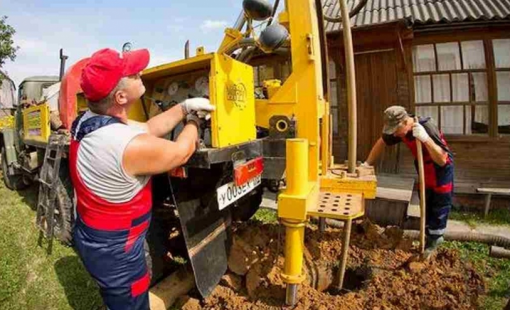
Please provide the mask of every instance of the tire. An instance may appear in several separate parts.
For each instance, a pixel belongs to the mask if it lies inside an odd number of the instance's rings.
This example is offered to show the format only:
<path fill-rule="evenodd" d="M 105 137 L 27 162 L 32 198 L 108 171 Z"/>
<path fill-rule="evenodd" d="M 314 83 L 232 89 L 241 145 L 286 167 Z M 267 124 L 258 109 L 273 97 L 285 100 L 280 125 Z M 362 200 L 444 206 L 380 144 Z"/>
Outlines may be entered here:
<path fill-rule="evenodd" d="M 12 190 L 20 190 L 24 189 L 29 185 L 24 182 L 23 176 L 22 174 L 16 175 L 9 175 L 8 172 L 7 160 L 5 147 L 2 147 L 1 154 L 2 173 L 4 181 L 5 186 L 9 189 Z"/>
<path fill-rule="evenodd" d="M 59 179 L 57 183 L 55 205 L 55 218 L 54 237 L 66 245 L 72 245 L 72 233 L 74 222 L 73 200 L 74 196 L 74 189 L 71 182 L 69 172 L 67 161 L 62 160 L 59 172 Z"/>

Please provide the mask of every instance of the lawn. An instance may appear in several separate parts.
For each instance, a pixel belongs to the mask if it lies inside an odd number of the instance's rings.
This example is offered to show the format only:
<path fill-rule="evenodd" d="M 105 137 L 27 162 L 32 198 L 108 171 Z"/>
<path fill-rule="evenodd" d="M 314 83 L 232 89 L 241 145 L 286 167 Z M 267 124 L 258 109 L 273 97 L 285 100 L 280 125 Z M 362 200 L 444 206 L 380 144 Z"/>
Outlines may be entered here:
<path fill-rule="evenodd" d="M 6 189 L 0 177 L 0 309 L 98 309 L 102 304 L 96 284 L 86 272 L 77 256 L 72 249 L 55 242 L 52 255 L 48 256 L 46 250 L 47 243 L 43 243 L 43 247 L 39 247 L 37 243 L 39 233 L 35 226 L 36 187 L 34 186 L 24 191 L 14 192 Z M 486 277 L 488 287 L 487 296 L 483 298 L 483 309 L 501 309 L 505 302 L 510 296 L 509 289 L 510 283 L 510 261 L 493 259 L 487 257 L 488 250 L 486 246 L 469 243 L 448 242 L 447 247 L 456 248 Z M 254 218 L 264 222 L 277 223 L 274 211 L 260 209 Z"/>
<path fill-rule="evenodd" d="M 37 195 L 37 188 L 33 186 L 27 190 L 16 192 L 8 190 L 0 178 L 0 309 L 96 309 L 103 305 L 95 283 L 88 274 L 73 249 L 54 242 L 52 255 L 48 256 L 46 250 L 47 244 L 43 242 L 43 247 L 39 247 L 37 243 L 39 234 L 35 224 L 35 210 Z"/>
<path fill-rule="evenodd" d="M 474 228 L 479 224 L 497 225 L 501 225 L 510 226 L 510 210 L 506 209 L 500 209 L 490 210 L 489 214 L 485 218 L 482 212 L 476 212 L 468 211 L 466 208 L 454 207 L 451 212 L 449 218 L 452 219 L 462 221 L 466 223 L 470 226 Z"/>

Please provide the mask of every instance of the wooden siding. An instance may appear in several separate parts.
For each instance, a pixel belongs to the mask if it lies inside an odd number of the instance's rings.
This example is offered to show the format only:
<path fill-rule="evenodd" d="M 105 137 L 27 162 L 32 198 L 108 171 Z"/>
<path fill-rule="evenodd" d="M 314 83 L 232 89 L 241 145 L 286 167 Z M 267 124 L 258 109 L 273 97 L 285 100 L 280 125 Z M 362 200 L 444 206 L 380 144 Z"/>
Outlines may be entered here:
<path fill-rule="evenodd" d="M 412 64 L 412 44 L 424 44 L 432 42 L 447 42 L 451 40 L 468 39 L 487 40 L 497 37 L 508 37 L 510 32 L 508 26 L 503 30 L 489 32 L 488 29 L 467 29 L 459 36 L 459 32 L 429 33 L 398 33 L 399 25 L 393 25 L 395 36 L 386 28 L 377 30 L 382 38 L 380 42 L 374 41 L 374 33 L 364 36 L 354 34 L 356 75 L 358 106 L 358 160 L 365 160 L 372 145 L 380 135 L 382 127 L 382 113 L 385 108 L 393 104 L 399 104 L 411 111 L 415 110 Z M 472 193 L 478 187 L 501 187 L 510 188 L 510 136 L 447 136 L 446 138 L 454 154 L 455 166 L 455 192 L 460 193 Z M 338 141 L 334 141 L 334 155 L 337 162 L 345 160 L 347 155 L 347 132 L 348 124 L 344 68 L 343 48 L 340 35 L 336 37 L 330 37 L 330 54 L 338 64 L 338 94 L 339 132 Z M 406 176 L 416 176 L 412 155 L 404 144 L 386 150 L 377 167 L 378 172 L 397 173 Z M 491 100 L 494 100 L 494 79 L 490 78 L 489 85 Z M 356 37 L 361 38 L 356 42 Z"/>

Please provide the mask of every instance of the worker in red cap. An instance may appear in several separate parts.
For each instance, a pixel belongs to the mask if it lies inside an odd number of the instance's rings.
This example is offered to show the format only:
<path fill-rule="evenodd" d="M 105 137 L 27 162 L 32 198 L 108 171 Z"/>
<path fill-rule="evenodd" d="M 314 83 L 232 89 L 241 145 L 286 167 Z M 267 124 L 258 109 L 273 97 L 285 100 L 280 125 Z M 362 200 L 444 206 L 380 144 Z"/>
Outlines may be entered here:
<path fill-rule="evenodd" d="M 149 63 L 149 52 L 145 49 L 121 53 L 108 49 L 103 49 L 93 54 L 82 73 L 81 87 L 88 102 L 89 110 L 74 121 L 72 127 L 69 160 L 72 181 L 76 191 L 77 205 L 77 216 L 74 234 L 74 240 L 77 251 L 87 270 L 98 283 L 105 304 L 110 310 L 149 309 L 148 291 L 150 279 L 145 260 L 143 245 L 151 217 L 152 197 L 150 176 L 169 171 L 184 164 L 194 152 L 198 138 L 198 129 L 202 120 L 197 115 L 212 112 L 214 108 L 206 98 L 188 99 L 144 123 L 139 123 L 128 120 L 128 111 L 146 91 L 139 74 Z M 175 142 L 162 138 L 184 119 L 185 125 Z"/>

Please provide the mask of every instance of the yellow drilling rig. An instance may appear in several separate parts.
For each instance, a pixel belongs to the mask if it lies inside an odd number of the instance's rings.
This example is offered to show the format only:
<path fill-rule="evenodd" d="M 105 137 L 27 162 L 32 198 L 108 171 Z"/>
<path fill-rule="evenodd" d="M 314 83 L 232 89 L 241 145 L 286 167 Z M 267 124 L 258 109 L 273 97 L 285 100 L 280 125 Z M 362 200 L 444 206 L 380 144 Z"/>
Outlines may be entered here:
<path fill-rule="evenodd" d="M 187 49 L 185 59 L 144 70 L 142 76 L 147 92 L 130 115 L 133 120 L 144 121 L 189 97 L 207 97 L 216 108 L 209 123 L 201 130 L 201 146 L 185 166 L 155 179 L 155 198 L 164 201 L 178 222 L 198 290 L 203 297 L 209 295 L 227 269 L 228 252 L 231 241 L 229 228 L 232 221 L 249 219 L 259 207 L 263 192 L 261 184 L 285 184 L 278 197 L 278 218 L 285 227 L 285 261 L 282 276 L 287 285 L 286 304 L 295 305 L 298 286 L 303 280 L 303 252 L 306 222 L 312 217 L 319 218 L 319 227 L 323 230 L 326 217 L 345 221 L 342 254 L 337 286 L 342 288 L 352 221 L 364 215 L 365 199 L 375 199 L 376 179 L 372 168 L 360 167 L 356 165 L 356 115 L 353 52 L 349 20 L 367 1 L 361 1 L 350 13 L 344 0 L 339 0 L 341 16 L 323 16 L 321 0 L 288 0 L 271 4 L 264 0 L 243 0 L 243 11 L 233 27 L 226 29 L 224 39 L 216 52 L 207 53 L 200 47 L 191 58 Z M 50 128 L 50 110 L 45 102 L 18 111 L 16 130 L 3 133 L 2 143 L 5 162 L 4 179 L 19 183 L 39 178 L 45 185 L 40 187 L 38 222 L 45 236 L 52 237 L 54 233 L 59 237 L 72 227 L 70 184 L 63 182 L 67 169 L 59 169 L 65 162 L 66 145 L 65 132 L 76 115 L 87 108 L 76 79 L 86 62 L 86 58 L 74 65 L 62 78 L 59 105 L 61 124 L 57 130 Z M 324 21 L 342 22 L 346 61 L 349 108 L 349 155 L 347 164 L 335 164 L 331 153 L 332 131 L 329 99 L 328 57 Z M 254 78 L 254 63 L 263 64 L 275 57 L 289 62 L 287 73 L 278 79 L 263 80 L 256 84 Z M 56 152 L 59 164 L 50 164 L 49 151 Z M 154 222 L 165 222 L 169 217 L 161 217 L 155 207 Z M 167 139 L 175 139 L 180 132 L 177 127 Z M 67 193 L 68 199 L 61 198 Z"/>

